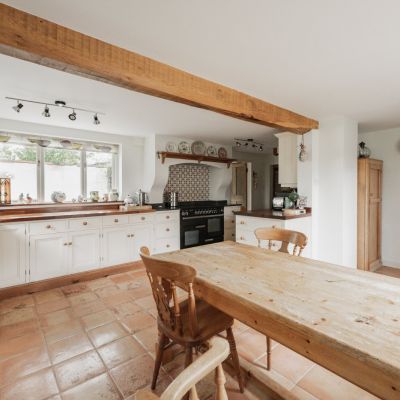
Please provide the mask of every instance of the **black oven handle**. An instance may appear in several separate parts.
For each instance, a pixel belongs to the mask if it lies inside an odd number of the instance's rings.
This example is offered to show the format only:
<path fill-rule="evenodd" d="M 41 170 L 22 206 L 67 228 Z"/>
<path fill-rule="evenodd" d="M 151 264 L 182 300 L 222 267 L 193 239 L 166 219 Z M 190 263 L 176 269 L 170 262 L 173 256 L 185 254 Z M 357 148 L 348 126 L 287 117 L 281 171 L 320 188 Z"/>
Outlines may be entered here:
<path fill-rule="evenodd" d="M 206 228 L 206 225 L 198 225 L 193 228 L 197 229 Z"/>
<path fill-rule="evenodd" d="M 218 217 L 222 217 L 225 215 L 223 214 L 216 214 L 212 215 L 206 215 L 196 216 L 186 217 L 182 217 L 182 220 L 199 219 L 209 218 Z"/>

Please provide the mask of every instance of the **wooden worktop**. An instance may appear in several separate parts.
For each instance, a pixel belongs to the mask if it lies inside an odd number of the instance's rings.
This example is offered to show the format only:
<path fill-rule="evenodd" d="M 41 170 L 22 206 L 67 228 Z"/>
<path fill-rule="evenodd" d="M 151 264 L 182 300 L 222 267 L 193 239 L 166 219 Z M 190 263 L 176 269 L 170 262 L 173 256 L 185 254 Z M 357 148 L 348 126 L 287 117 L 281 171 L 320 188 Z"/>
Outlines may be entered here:
<path fill-rule="evenodd" d="M 232 212 L 236 215 L 262 218 L 277 219 L 284 220 L 309 217 L 311 216 L 311 209 L 307 209 L 305 214 L 293 215 L 286 215 L 281 211 L 277 211 L 270 209 L 261 209 L 263 210 L 245 211 L 236 211 Z"/>
<path fill-rule="evenodd" d="M 196 268 L 198 276 L 195 281 L 195 294 L 235 318 L 361 387 L 382 399 L 400 399 L 400 280 L 364 271 L 346 268 L 322 262 L 231 242 L 223 242 L 173 252 L 156 256 L 165 260 L 183 263 Z"/>

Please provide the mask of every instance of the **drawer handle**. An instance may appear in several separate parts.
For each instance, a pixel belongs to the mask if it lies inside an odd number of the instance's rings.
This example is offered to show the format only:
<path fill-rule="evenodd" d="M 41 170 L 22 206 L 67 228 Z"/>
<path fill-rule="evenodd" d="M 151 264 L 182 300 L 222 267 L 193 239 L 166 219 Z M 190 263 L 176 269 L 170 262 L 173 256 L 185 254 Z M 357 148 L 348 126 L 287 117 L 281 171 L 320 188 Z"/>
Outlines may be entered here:
<path fill-rule="evenodd" d="M 171 230 L 168 228 L 166 228 L 166 231 L 169 232 Z"/>
<path fill-rule="evenodd" d="M 83 224 L 84 225 L 86 226 L 88 223 L 87 221 L 84 221 Z"/>
<path fill-rule="evenodd" d="M 242 236 L 241 235 L 240 240 L 244 240 L 246 239 Z"/>
<path fill-rule="evenodd" d="M 68 245 L 70 246 L 74 243 L 71 242 L 69 242 Z"/>
<path fill-rule="evenodd" d="M 47 225 L 46 228 L 47 229 L 51 229 L 53 227 L 51 225 Z"/>
<path fill-rule="evenodd" d="M 141 219 L 142 220 L 144 221 L 146 218 L 142 216 Z"/>
<path fill-rule="evenodd" d="M 63 243 L 64 246 L 67 246 L 68 244 L 68 242 Z"/>
<path fill-rule="evenodd" d="M 236 221 L 233 220 L 230 222 L 234 223 Z"/>
<path fill-rule="evenodd" d="M 245 221 L 240 221 L 240 224 L 243 224 L 241 225 L 245 224 Z"/>
<path fill-rule="evenodd" d="M 234 233 L 231 234 L 233 238 L 235 235 Z"/>
<path fill-rule="evenodd" d="M 114 220 L 115 223 L 118 223 L 119 221 L 116 217 Z"/>
<path fill-rule="evenodd" d="M 130 238 L 132 236 L 128 234 L 127 233 L 127 237 Z"/>
<path fill-rule="evenodd" d="M 170 216 L 168 215 L 167 214 L 166 219 L 170 219 Z"/>
<path fill-rule="evenodd" d="M 168 244 L 165 246 L 168 248 L 171 246 Z"/>

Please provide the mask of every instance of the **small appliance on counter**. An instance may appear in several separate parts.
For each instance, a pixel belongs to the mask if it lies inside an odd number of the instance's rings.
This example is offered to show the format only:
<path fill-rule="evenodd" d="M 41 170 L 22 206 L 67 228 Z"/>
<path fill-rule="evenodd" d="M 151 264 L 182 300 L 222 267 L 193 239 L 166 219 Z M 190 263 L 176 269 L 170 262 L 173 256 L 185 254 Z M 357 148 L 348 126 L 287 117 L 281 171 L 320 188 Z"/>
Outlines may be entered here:
<path fill-rule="evenodd" d="M 285 197 L 273 197 L 272 202 L 272 209 L 275 210 L 279 211 L 283 210 L 283 209 L 285 205 Z"/>

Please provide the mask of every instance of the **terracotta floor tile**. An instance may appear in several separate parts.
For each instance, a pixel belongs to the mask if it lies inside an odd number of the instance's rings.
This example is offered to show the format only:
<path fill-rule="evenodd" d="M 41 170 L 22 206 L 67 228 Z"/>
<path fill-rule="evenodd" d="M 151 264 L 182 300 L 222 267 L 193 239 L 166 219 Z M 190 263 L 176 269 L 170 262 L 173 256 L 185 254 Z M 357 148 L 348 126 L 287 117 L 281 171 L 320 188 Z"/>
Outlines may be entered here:
<path fill-rule="evenodd" d="M 66 360 L 93 349 L 93 347 L 85 334 L 78 334 L 55 342 L 48 345 L 48 349 L 50 358 L 53 364 L 57 364 L 58 363 Z"/>
<path fill-rule="evenodd" d="M 120 293 L 120 289 L 115 285 L 111 285 L 113 286 L 107 286 L 96 290 L 95 292 L 98 296 L 102 298 L 107 297 Z"/>
<path fill-rule="evenodd" d="M 252 363 L 252 367 L 250 369 L 250 374 L 254 373 L 255 374 L 265 374 L 268 378 L 273 380 L 274 381 L 279 385 L 288 390 L 292 390 L 295 386 L 296 384 L 292 381 L 286 377 L 282 375 L 273 369 L 269 371 L 267 370 L 266 369 L 265 365 L 260 363 L 260 364 L 256 361 Z"/>
<path fill-rule="evenodd" d="M 88 352 L 68 360 L 54 367 L 55 376 L 61 391 L 64 391 L 72 387 L 80 384 L 92 378 L 105 372 L 105 368 L 98 354 L 94 351 L 90 351 Z"/>
<path fill-rule="evenodd" d="M 62 292 L 67 296 L 75 295 L 90 291 L 90 290 L 89 286 L 85 283 L 75 283 L 77 284 L 72 284 L 61 288 Z"/>
<path fill-rule="evenodd" d="M 266 339 L 264 335 L 258 333 L 251 329 L 250 329 L 243 332 L 239 335 L 235 337 L 239 354 L 247 360 L 251 362 L 265 354 L 266 350 Z"/>
<path fill-rule="evenodd" d="M 298 398 L 298 400 L 319 400 L 311 394 L 307 392 L 298 386 L 295 386 L 290 392 Z"/>
<path fill-rule="evenodd" d="M 132 296 L 128 293 L 125 291 L 121 291 L 118 293 L 116 293 L 109 296 L 103 298 L 103 301 L 106 306 L 111 307 L 119 304 L 128 302 L 133 300 Z"/>
<path fill-rule="evenodd" d="M 235 319 L 233 328 L 235 335 L 237 335 L 251 328 L 248 327 L 248 326 L 237 320 L 236 321 Z"/>
<path fill-rule="evenodd" d="M 283 346 L 280 345 L 275 347 L 272 351 L 271 357 L 271 361 L 272 369 L 296 383 L 305 376 L 305 375 L 315 364 L 311 361 Z M 266 356 L 256 361 L 266 364 Z"/>
<path fill-rule="evenodd" d="M 127 331 L 119 322 L 115 321 L 114 322 L 98 327 L 88 331 L 88 335 L 96 347 L 102 346 L 110 342 L 128 335 Z"/>
<path fill-rule="evenodd" d="M 79 305 L 99 300 L 95 293 L 91 292 L 84 292 L 86 293 L 81 293 L 76 295 L 70 296 L 68 298 L 71 304 L 71 306 L 77 306 Z"/>
<path fill-rule="evenodd" d="M 96 290 L 107 286 L 112 286 L 115 284 L 108 278 L 101 278 L 91 281 L 87 282 L 88 287 L 92 290 Z"/>
<path fill-rule="evenodd" d="M 37 318 L 33 307 L 28 307 L 26 308 L 25 308 L 14 310 L 10 312 L 3 314 L 0 315 L 0 326 L 4 326 L 14 324 L 20 322 L 32 320 Z"/>
<path fill-rule="evenodd" d="M 44 369 L 34 374 L 16 381 L 6 386 L 0 390 L 0 398 L 3 400 L 42 400 L 58 393 L 58 390 L 52 369 Z"/>
<path fill-rule="evenodd" d="M 42 334 L 39 332 L 35 332 L 33 333 L 21 336 L 5 341 L 0 342 L 0 362 L 8 358 L 35 348 L 40 347 L 44 345 Z"/>
<path fill-rule="evenodd" d="M 64 296 L 63 292 L 59 289 L 52 289 L 50 290 L 34 293 L 33 296 L 36 302 L 36 304 L 39 304 L 44 303 L 50 301 L 55 301 L 65 297 Z"/>
<path fill-rule="evenodd" d="M 129 291 L 129 292 L 135 300 L 152 295 L 152 292 L 149 284 L 148 281 L 145 287 L 144 285 L 137 288 L 132 289 L 128 289 Z"/>
<path fill-rule="evenodd" d="M 70 305 L 67 299 L 63 298 L 58 299 L 60 300 L 56 300 L 43 303 L 37 305 L 36 309 L 37 309 L 38 314 L 43 314 L 56 311 L 63 309 L 68 308 Z"/>
<path fill-rule="evenodd" d="M 50 367 L 50 361 L 48 357 L 46 348 L 44 346 L 34 349 L 0 362 L 0 388 L 22 377 L 48 367 Z"/>
<path fill-rule="evenodd" d="M 116 317 L 114 313 L 110 310 L 108 309 L 104 309 L 106 310 L 101 311 L 91 314 L 85 316 L 81 318 L 81 320 L 86 330 L 94 329 L 95 328 L 108 323 L 111 322 L 116 319 Z"/>
<path fill-rule="evenodd" d="M 122 274 L 118 274 L 110 276 L 109 279 L 115 283 L 116 284 L 129 282 L 133 282 L 135 278 L 128 273 L 124 273 Z"/>
<path fill-rule="evenodd" d="M 153 297 L 153 295 L 150 295 L 136 300 L 136 303 L 143 308 L 146 309 L 154 308 L 155 306 L 155 301 Z"/>
<path fill-rule="evenodd" d="M 37 319 L 33 319 L 25 321 L 19 322 L 0 327 L 0 343 L 6 340 L 27 334 L 31 334 L 39 331 L 39 323 Z"/>
<path fill-rule="evenodd" d="M 134 336 L 148 351 L 153 352 L 155 351 L 155 344 L 157 343 L 158 339 L 158 329 L 155 323 L 151 327 L 141 330 L 135 333 Z"/>
<path fill-rule="evenodd" d="M 105 310 L 106 308 L 103 302 L 99 299 L 95 300 L 97 301 L 82 304 L 72 307 L 72 312 L 75 318 L 81 317 L 101 311 Z"/>
<path fill-rule="evenodd" d="M 124 362 L 134 358 L 146 352 L 143 346 L 136 340 L 130 336 L 127 336 L 99 348 L 98 352 L 109 370 L 110 369 Z"/>
<path fill-rule="evenodd" d="M 128 302 L 119 304 L 112 307 L 111 308 L 111 309 L 115 314 L 117 318 L 122 318 L 129 315 L 132 315 L 141 310 L 141 309 L 138 305 L 131 301 Z"/>
<path fill-rule="evenodd" d="M 151 315 L 144 311 L 140 311 L 136 313 L 128 316 L 121 319 L 121 323 L 133 334 L 142 330 L 156 325 L 156 320 Z"/>
<path fill-rule="evenodd" d="M 148 355 L 144 354 L 114 368 L 110 372 L 117 386 L 124 396 L 125 397 L 129 396 L 136 392 L 137 390 L 150 384 L 155 361 Z M 161 380 L 163 375 L 160 371 L 160 378 Z"/>
<path fill-rule="evenodd" d="M 62 396 L 63 400 L 117 400 L 122 399 L 118 391 L 110 378 L 107 374 L 102 374 L 83 383 L 63 393 Z"/>
<path fill-rule="evenodd" d="M 34 302 L 33 297 L 32 295 L 22 295 L 24 296 L 20 296 L 9 298 L 11 299 L 6 299 L 0 302 L 0 312 L 1 314 L 16 310 L 21 309 L 28 307 L 34 306 Z"/>
<path fill-rule="evenodd" d="M 61 310 L 60 310 L 45 314 L 40 315 L 39 318 L 40 323 L 42 327 L 42 328 L 46 328 L 69 322 L 73 319 L 72 314 L 72 310 L 69 308 Z"/>
<path fill-rule="evenodd" d="M 378 400 L 378 398 L 369 394 L 360 388 L 334 374 L 318 365 L 315 365 L 298 384 L 299 387 L 319 399 L 328 400 L 346 399 L 347 400 Z"/>
<path fill-rule="evenodd" d="M 81 325 L 78 320 L 72 320 L 67 322 L 53 326 L 47 327 L 48 328 L 43 328 L 43 332 L 46 340 L 49 344 L 53 343 L 57 341 L 77 334 L 83 332 L 83 329 Z"/>

